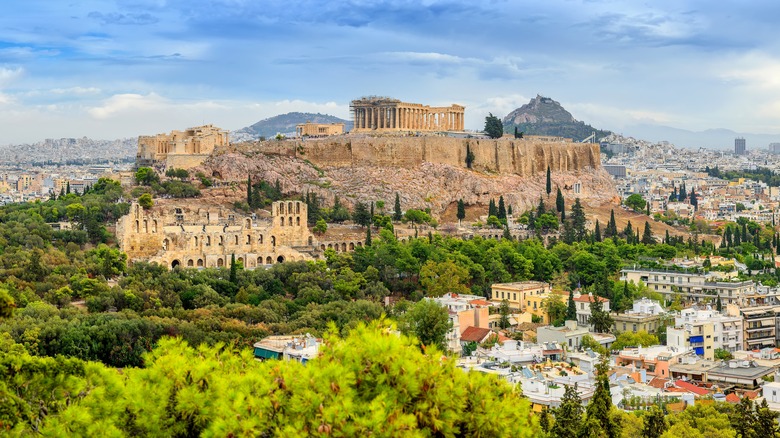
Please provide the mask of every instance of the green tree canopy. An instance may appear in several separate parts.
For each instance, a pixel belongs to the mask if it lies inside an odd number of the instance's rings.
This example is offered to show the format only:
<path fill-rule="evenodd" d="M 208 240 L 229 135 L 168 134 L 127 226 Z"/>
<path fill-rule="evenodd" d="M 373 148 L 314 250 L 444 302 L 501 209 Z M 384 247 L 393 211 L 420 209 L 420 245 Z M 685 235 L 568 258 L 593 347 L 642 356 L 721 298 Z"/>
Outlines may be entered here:
<path fill-rule="evenodd" d="M 484 130 L 485 134 L 494 139 L 499 138 L 503 136 L 503 125 L 500 119 L 491 113 L 488 114 L 490 115 L 485 118 L 485 126 Z"/>

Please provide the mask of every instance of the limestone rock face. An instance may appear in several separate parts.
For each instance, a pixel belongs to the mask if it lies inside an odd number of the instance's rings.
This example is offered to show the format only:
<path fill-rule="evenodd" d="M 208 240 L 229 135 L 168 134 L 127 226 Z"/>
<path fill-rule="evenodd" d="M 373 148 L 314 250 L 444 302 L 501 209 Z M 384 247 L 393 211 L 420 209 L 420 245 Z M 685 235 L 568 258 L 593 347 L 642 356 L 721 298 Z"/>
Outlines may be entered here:
<path fill-rule="evenodd" d="M 528 103 L 514 110 L 503 119 L 503 124 L 512 124 L 519 125 L 527 123 L 572 123 L 576 122 L 573 116 L 556 101 L 550 98 L 538 95 Z"/>
<path fill-rule="evenodd" d="M 517 140 L 483 140 L 434 137 L 415 137 L 357 138 L 346 136 L 341 138 L 299 142 L 293 141 L 277 141 L 237 145 L 213 156 L 202 165 L 203 171 L 229 181 L 245 181 L 249 174 L 255 180 L 260 178 L 273 183 L 278 179 L 284 191 L 290 193 L 317 193 L 328 206 L 337 195 L 345 204 L 384 200 L 388 210 L 392 209 L 396 193 L 400 195 L 402 208 L 430 208 L 433 214 L 439 215 L 453 203 L 462 198 L 467 205 L 486 205 L 503 194 L 506 203 L 519 213 L 537 205 L 541 195 L 548 199 L 545 191 L 547 166 L 552 170 L 553 191 L 549 199 L 553 204 L 557 186 L 561 188 L 568 206 L 578 197 L 585 203 L 605 204 L 617 196 L 611 177 L 601 167 L 598 145 L 590 144 Z M 472 170 L 467 168 L 465 162 L 467 147 L 475 154 Z M 245 191 L 235 190 L 236 199 L 242 199 Z"/>

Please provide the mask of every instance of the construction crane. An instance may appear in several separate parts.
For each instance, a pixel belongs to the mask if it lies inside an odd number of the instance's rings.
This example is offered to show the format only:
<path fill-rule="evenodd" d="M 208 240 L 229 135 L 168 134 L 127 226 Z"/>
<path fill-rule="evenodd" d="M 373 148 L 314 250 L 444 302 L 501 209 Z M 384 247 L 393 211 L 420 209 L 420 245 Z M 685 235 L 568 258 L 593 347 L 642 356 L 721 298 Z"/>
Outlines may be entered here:
<path fill-rule="evenodd" d="M 596 135 L 595 130 L 591 135 L 581 141 L 581 143 L 595 143 L 595 139 Z"/>

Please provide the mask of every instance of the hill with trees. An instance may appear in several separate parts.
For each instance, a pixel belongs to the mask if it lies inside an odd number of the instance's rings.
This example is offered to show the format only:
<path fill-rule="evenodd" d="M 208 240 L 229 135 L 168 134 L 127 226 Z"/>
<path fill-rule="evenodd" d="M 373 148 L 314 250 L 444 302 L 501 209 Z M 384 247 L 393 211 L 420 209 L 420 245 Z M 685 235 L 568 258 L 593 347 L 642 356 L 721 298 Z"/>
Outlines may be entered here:
<path fill-rule="evenodd" d="M 504 132 L 513 133 L 516 127 L 518 132 L 522 132 L 526 135 L 537 135 L 556 136 L 571 138 L 575 141 L 581 141 L 595 132 L 597 140 L 608 135 L 610 131 L 597 129 L 581 121 L 577 121 L 569 112 L 562 107 L 560 103 L 550 98 L 538 95 L 529 102 L 511 112 L 503 119 Z"/>

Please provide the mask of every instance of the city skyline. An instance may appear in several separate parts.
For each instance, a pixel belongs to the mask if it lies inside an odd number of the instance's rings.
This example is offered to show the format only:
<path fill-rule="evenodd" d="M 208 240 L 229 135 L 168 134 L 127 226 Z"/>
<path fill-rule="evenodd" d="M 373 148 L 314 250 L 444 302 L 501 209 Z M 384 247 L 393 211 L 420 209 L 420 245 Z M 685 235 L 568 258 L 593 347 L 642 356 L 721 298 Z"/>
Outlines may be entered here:
<path fill-rule="evenodd" d="M 384 95 L 432 105 L 466 105 L 465 128 L 480 129 L 488 112 L 502 117 L 539 93 L 557 100 L 579 120 L 632 136 L 643 125 L 662 125 L 691 130 L 726 128 L 741 132 L 780 134 L 780 40 L 773 19 L 780 6 L 770 1 L 752 2 L 749 9 L 735 2 L 711 4 L 700 1 L 666 2 L 637 6 L 627 2 L 553 1 L 538 4 L 404 1 L 357 4 L 349 2 L 285 2 L 122 0 L 71 4 L 36 1 L 10 4 L 0 22 L 0 145 L 63 137 L 118 138 L 169 131 L 208 122 L 233 131 L 265 118 L 292 111 L 319 112 L 349 119 L 349 101 L 364 95 Z"/>

